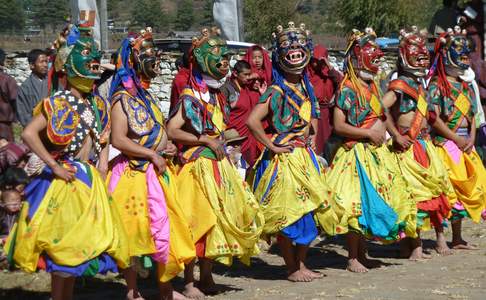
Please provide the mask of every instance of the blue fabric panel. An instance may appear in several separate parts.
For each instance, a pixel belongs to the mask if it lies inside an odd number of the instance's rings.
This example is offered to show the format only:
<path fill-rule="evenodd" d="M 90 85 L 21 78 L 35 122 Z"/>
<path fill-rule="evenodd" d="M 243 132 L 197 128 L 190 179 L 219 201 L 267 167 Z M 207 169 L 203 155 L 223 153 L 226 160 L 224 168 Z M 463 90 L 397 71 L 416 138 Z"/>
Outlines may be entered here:
<path fill-rule="evenodd" d="M 282 234 L 292 240 L 295 244 L 302 245 L 308 245 L 317 237 L 318 231 L 311 211 L 303 216 L 298 220 L 292 224 L 284 228 L 281 232 Z"/>
<path fill-rule="evenodd" d="M 384 238 L 388 236 L 390 232 L 394 227 L 398 217 L 394 210 L 389 206 L 385 202 L 381 195 L 376 191 L 368 177 L 365 170 L 361 165 L 358 158 L 356 161 L 356 166 L 358 171 L 358 175 L 360 179 L 361 195 L 361 204 L 362 214 L 358 219 L 359 222 L 363 230 L 368 232 L 375 236 Z"/>
<path fill-rule="evenodd" d="M 103 253 L 96 258 L 76 266 L 65 266 L 59 265 L 53 262 L 48 255 L 44 255 L 46 263 L 46 271 L 50 273 L 55 272 L 64 272 L 76 277 L 82 276 L 83 274 L 94 260 L 98 260 L 99 268 L 98 273 L 103 274 L 110 272 L 117 273 L 118 271 L 116 263 L 108 254 Z"/>

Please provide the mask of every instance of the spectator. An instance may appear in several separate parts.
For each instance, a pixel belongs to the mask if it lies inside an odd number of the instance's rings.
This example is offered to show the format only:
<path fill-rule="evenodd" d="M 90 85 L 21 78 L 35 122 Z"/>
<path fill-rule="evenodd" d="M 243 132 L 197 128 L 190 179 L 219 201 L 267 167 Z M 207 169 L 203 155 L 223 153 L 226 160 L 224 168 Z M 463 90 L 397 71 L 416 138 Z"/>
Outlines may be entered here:
<path fill-rule="evenodd" d="M 459 15 L 459 11 L 457 7 L 457 0 L 443 0 L 443 7 L 435 13 L 429 26 L 429 32 L 435 36 L 436 36 L 442 32 L 447 31 L 448 28 L 453 28 L 457 24 Z"/>
<path fill-rule="evenodd" d="M 28 159 L 29 150 L 27 146 L 11 142 L 5 142 L 4 138 L 0 143 L 0 174 L 2 174 L 10 167 L 18 167 L 23 168 L 25 165 Z"/>
<path fill-rule="evenodd" d="M 187 51 L 185 51 L 182 57 L 182 61 L 178 65 L 178 72 L 175 76 L 171 88 L 170 103 L 170 107 L 169 111 L 171 114 L 173 109 L 179 101 L 179 97 L 183 89 L 188 85 L 190 77 L 190 70 L 189 55 Z"/>
<path fill-rule="evenodd" d="M 39 49 L 34 49 L 29 52 L 27 57 L 31 72 L 30 76 L 23 82 L 18 92 L 16 105 L 17 105 L 16 113 L 18 121 L 25 127 L 29 123 L 32 118 L 32 111 L 39 101 L 45 98 L 49 95 L 48 90 L 48 82 L 47 78 L 48 68 L 48 58 L 45 52 Z"/>
<path fill-rule="evenodd" d="M 4 138 L 8 141 L 14 141 L 14 137 L 12 128 L 12 124 L 15 120 L 15 100 L 17 96 L 17 85 L 15 81 L 11 76 L 7 75 L 4 71 L 4 65 L 6 56 L 4 51 L 0 48 L 0 138 Z"/>
<path fill-rule="evenodd" d="M 314 48 L 314 53 L 307 68 L 310 80 L 314 88 L 315 95 L 319 102 L 320 110 L 320 118 L 318 124 L 318 129 L 316 143 L 316 153 L 322 156 L 323 154 L 328 161 L 330 159 L 329 155 L 325 155 L 325 146 L 332 132 L 331 119 L 331 115 L 330 111 L 333 106 L 334 94 L 343 77 L 341 73 L 333 68 L 328 61 L 328 51 L 323 45 L 316 45 Z"/>
<path fill-rule="evenodd" d="M 252 72 L 250 64 L 244 60 L 240 60 L 235 65 L 230 79 L 226 81 L 225 85 L 221 89 L 222 92 L 226 97 L 231 107 L 229 127 L 237 130 L 240 136 L 244 136 L 248 138 L 243 141 L 241 149 L 244 161 L 249 164 L 249 166 L 253 165 L 261 151 L 260 152 L 259 144 L 250 132 L 246 124 L 246 122 L 251 111 L 258 102 L 260 97 L 260 93 L 254 90 L 254 85 L 255 81 L 251 79 Z"/>

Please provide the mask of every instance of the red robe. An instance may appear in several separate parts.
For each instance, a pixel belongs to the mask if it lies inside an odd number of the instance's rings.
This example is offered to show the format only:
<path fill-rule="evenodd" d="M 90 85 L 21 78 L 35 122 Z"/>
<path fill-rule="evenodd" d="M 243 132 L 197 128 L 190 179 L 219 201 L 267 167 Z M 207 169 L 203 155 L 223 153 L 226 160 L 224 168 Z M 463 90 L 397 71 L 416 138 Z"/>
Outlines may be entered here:
<path fill-rule="evenodd" d="M 260 95 L 257 91 L 251 90 L 244 86 L 240 91 L 240 95 L 236 104 L 230 111 L 230 117 L 229 128 L 233 128 L 237 130 L 240 136 L 245 136 L 248 138 L 243 141 L 241 148 L 242 156 L 249 165 L 252 166 L 260 154 L 261 150 L 259 144 L 246 125 L 246 122 L 252 110 L 259 101 Z"/>
<path fill-rule="evenodd" d="M 307 68 L 309 74 L 309 78 L 314 88 L 314 93 L 319 102 L 320 110 L 320 118 L 318 124 L 318 128 L 316 145 L 317 149 L 317 154 L 322 155 L 324 150 L 324 147 L 332 132 L 332 117 L 330 108 L 332 107 L 331 101 L 338 85 L 342 79 L 342 75 L 336 70 L 331 70 L 326 66 L 320 69 L 313 69 L 310 64 Z M 326 48 L 321 45 L 316 45 L 314 48 L 314 53 L 313 58 L 317 60 L 328 57 L 328 52 Z"/>
<path fill-rule="evenodd" d="M 170 110 L 168 111 L 172 112 L 173 109 L 178 102 L 179 100 L 180 95 L 182 91 L 189 83 L 190 74 L 190 70 L 187 68 L 181 67 L 175 77 L 172 83 L 171 89 L 170 102 Z"/>
<path fill-rule="evenodd" d="M 260 78 L 264 80 L 267 85 L 270 85 L 272 82 L 272 64 L 268 54 L 265 49 L 258 45 L 254 45 L 248 49 L 244 57 L 243 56 L 243 60 L 248 62 L 250 64 L 252 72 L 258 74 Z M 252 61 L 253 51 L 256 51 L 254 50 L 258 50 L 262 52 L 263 58 L 263 68 L 260 70 L 258 70 Z"/>

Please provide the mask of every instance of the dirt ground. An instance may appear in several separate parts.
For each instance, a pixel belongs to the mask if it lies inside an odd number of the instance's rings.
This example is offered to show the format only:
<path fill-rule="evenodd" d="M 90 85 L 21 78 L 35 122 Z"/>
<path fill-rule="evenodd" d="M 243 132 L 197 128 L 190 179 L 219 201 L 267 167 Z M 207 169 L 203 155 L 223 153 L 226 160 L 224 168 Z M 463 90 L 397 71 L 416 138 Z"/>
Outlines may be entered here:
<path fill-rule="evenodd" d="M 476 251 L 456 251 L 453 256 L 443 257 L 439 256 L 432 251 L 434 244 L 434 235 L 432 231 L 424 234 L 425 248 L 433 254 L 432 260 L 416 262 L 396 258 L 399 250 L 397 245 L 383 246 L 370 242 L 369 255 L 383 262 L 383 267 L 371 270 L 368 274 L 354 274 L 345 270 L 346 255 L 341 238 L 326 239 L 313 246 L 309 254 L 309 266 L 326 274 L 325 278 L 309 283 L 292 283 L 285 280 L 285 270 L 282 266 L 283 262 L 276 249 L 262 252 L 259 257 L 253 259 L 252 267 L 248 268 L 238 263 L 230 268 L 219 266 L 215 268 L 216 281 L 224 292 L 209 299 L 313 299 L 367 299 L 371 300 L 388 299 L 404 300 L 409 299 L 486 299 L 486 223 L 478 225 L 466 221 L 464 225 L 464 237 L 471 242 L 479 245 L 481 249 Z M 49 299 L 49 277 L 46 273 L 26 274 L 19 272 L 2 272 L 0 276 L 0 299 Z M 90 279 L 78 279 L 75 291 L 76 299 L 104 300 L 109 299 L 124 299 L 124 289 L 123 280 L 114 275 Z M 141 280 L 142 293 L 148 299 L 157 299 L 157 287 L 154 279 Z M 180 289 L 182 281 L 178 278 L 175 282 L 176 289 Z M 446 234 L 450 240 L 450 229 Z"/>

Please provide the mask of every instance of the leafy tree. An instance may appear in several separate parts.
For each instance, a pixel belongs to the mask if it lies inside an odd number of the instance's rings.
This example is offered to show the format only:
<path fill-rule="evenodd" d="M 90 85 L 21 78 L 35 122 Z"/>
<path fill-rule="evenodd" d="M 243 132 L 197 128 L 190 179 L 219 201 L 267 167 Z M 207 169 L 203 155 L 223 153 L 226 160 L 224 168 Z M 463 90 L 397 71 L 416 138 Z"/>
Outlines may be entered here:
<path fill-rule="evenodd" d="M 431 16 L 440 7 L 439 3 L 442 1 L 432 0 L 425 0 L 420 3 L 412 0 L 398 0 L 394 1 L 372 0 L 348 0 L 346 1 L 337 1 L 335 4 L 337 14 L 343 25 L 343 29 L 348 32 L 353 28 L 363 29 L 370 26 L 374 28 L 378 35 L 387 35 L 398 32 L 400 28 L 414 24 L 423 27 L 427 26 Z"/>
<path fill-rule="evenodd" d="M 200 25 L 203 26 L 209 26 L 213 24 L 214 23 L 213 12 L 213 8 L 214 0 L 205 0 L 204 2 L 204 6 L 203 6 L 201 18 L 199 22 Z"/>
<path fill-rule="evenodd" d="M 175 28 L 179 30 L 183 30 L 184 31 L 190 29 L 194 22 L 194 18 L 193 1 L 189 0 L 180 0 L 182 1 L 178 1 L 176 18 L 175 23 Z"/>
<path fill-rule="evenodd" d="M 297 12 L 298 8 L 302 1 L 282 0 L 269 0 L 265 1 L 253 0 L 244 0 L 245 39 L 249 41 L 268 45 L 271 41 L 271 34 L 275 29 L 277 25 L 285 26 L 288 21 L 294 21 L 297 25 L 302 19 Z"/>
<path fill-rule="evenodd" d="M 0 0 L 0 31 L 19 30 L 23 29 L 25 20 L 23 7 L 21 1 L 17 0 Z"/>
<path fill-rule="evenodd" d="M 39 26 L 44 29 L 50 27 L 52 31 L 56 31 L 57 27 L 65 23 L 66 18 L 70 15 L 70 11 L 69 7 L 68 0 L 58 0 L 54 1 L 48 0 L 31 0 L 32 4 L 33 18 Z"/>
<path fill-rule="evenodd" d="M 132 16 L 131 21 L 137 25 L 141 27 L 151 26 L 157 31 L 164 27 L 164 24 L 166 24 L 166 19 L 164 14 L 161 9 L 159 0 L 139 0 L 133 3 L 132 10 Z"/>

